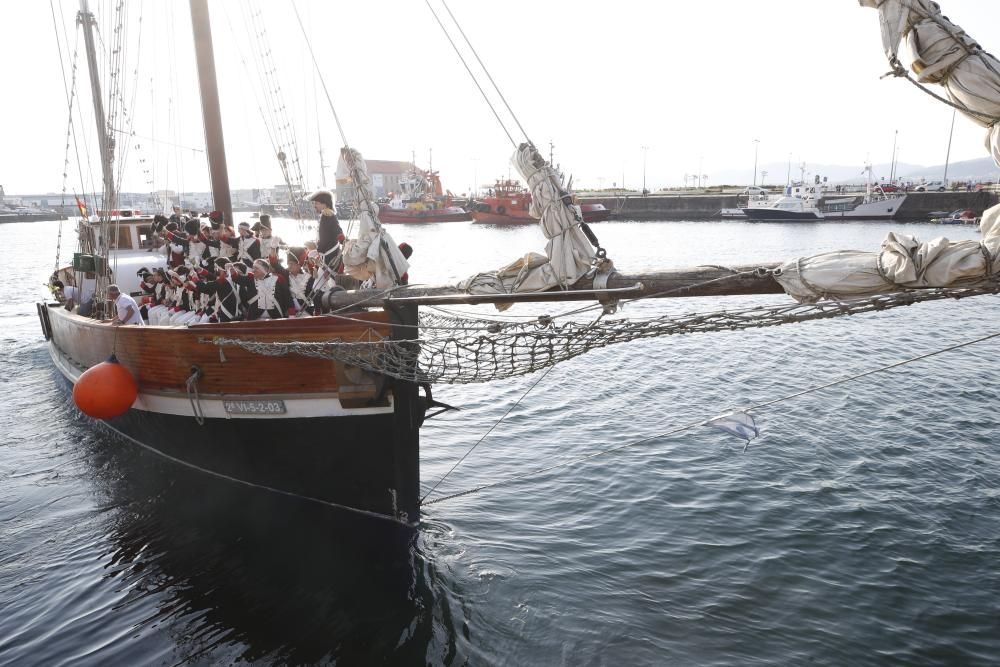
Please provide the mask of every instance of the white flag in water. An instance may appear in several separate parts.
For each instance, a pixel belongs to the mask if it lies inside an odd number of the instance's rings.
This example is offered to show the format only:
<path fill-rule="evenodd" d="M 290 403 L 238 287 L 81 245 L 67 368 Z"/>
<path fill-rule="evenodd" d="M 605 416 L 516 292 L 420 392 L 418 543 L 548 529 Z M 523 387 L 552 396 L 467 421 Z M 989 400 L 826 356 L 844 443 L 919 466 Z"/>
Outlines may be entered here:
<path fill-rule="evenodd" d="M 708 425 L 745 440 L 748 446 L 750 441 L 759 436 L 759 429 L 753 416 L 746 412 L 735 412 L 713 418 L 705 423 Z"/>

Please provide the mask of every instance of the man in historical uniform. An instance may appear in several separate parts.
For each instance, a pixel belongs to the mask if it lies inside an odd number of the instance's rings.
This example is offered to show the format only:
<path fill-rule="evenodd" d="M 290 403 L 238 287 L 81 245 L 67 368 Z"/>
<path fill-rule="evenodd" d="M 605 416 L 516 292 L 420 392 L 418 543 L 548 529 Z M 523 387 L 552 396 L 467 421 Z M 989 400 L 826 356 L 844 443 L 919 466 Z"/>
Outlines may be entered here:
<path fill-rule="evenodd" d="M 315 210 L 319 215 L 317 250 L 323 255 L 324 261 L 330 267 L 335 269 L 341 265 L 341 258 L 340 245 L 344 240 L 344 234 L 333 208 L 333 196 L 328 190 L 319 190 L 308 196 L 307 200 L 313 202 Z"/>
<path fill-rule="evenodd" d="M 275 236 L 272 231 L 271 220 L 271 216 L 267 214 L 261 214 L 258 223 L 259 229 L 258 229 L 261 258 L 267 259 L 269 261 L 278 259 L 280 247 L 284 245 L 280 237 Z"/>
<path fill-rule="evenodd" d="M 276 258 L 272 258 L 271 263 L 274 272 L 284 277 L 288 284 L 290 301 L 287 313 L 289 317 L 299 314 L 308 314 L 310 298 L 313 290 L 313 276 L 308 272 L 303 270 L 303 264 L 306 254 L 305 248 L 290 248 L 286 258 L 287 268 L 282 267 Z"/>
<path fill-rule="evenodd" d="M 167 241 L 166 253 L 168 266 L 171 268 L 176 268 L 184 265 L 187 256 L 189 244 L 186 234 L 179 231 L 177 223 L 169 222 L 165 228 L 164 234 Z"/>
<path fill-rule="evenodd" d="M 259 259 L 254 261 L 251 275 L 237 278 L 236 282 L 245 288 L 245 302 L 248 320 L 277 319 L 286 317 L 290 299 L 290 295 L 287 280 L 272 271 L 272 266 L 265 260 Z"/>
<path fill-rule="evenodd" d="M 180 225 L 184 221 L 183 218 L 181 206 L 175 205 L 172 208 L 172 213 L 168 221 Z"/>
<path fill-rule="evenodd" d="M 187 253 L 187 261 L 190 266 L 195 267 L 201 267 L 203 261 L 208 255 L 208 247 L 207 243 L 208 235 L 208 227 L 206 224 L 203 230 L 199 218 L 191 218 L 186 222 L 184 227 L 188 242 Z"/>
<path fill-rule="evenodd" d="M 210 314 L 210 321 L 219 322 L 227 322 L 242 319 L 242 288 L 236 281 L 241 275 L 229 259 L 220 257 L 215 260 L 216 270 L 215 280 L 205 282 L 202 288 L 203 292 L 211 296 Z"/>
<path fill-rule="evenodd" d="M 246 222 L 242 222 L 238 224 L 239 235 L 237 242 L 237 259 L 247 265 L 247 267 L 252 267 L 254 261 L 261 258 L 261 249 L 259 239 L 255 236 L 251 230 L 250 224 Z"/>

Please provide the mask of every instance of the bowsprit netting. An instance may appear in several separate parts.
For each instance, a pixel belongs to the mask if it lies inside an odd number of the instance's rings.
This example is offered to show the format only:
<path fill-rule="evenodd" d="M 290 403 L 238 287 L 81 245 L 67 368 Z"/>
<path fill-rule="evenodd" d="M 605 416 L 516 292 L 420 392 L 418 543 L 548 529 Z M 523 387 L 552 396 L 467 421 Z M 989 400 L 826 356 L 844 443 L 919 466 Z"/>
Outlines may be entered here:
<path fill-rule="evenodd" d="M 751 329 L 879 311 L 924 302 L 1000 293 L 1000 283 L 990 282 L 973 287 L 933 289 L 901 292 L 848 301 L 826 301 L 810 304 L 795 303 L 674 316 L 665 316 L 641 320 L 603 316 L 586 323 L 544 315 L 528 321 L 506 321 L 434 314 L 422 314 L 414 332 L 420 339 L 408 341 L 380 339 L 349 341 L 276 342 L 220 337 L 204 340 L 219 346 L 232 346 L 266 356 L 298 355 L 333 360 L 403 380 L 441 384 L 471 384 L 525 375 L 574 358 L 592 350 L 630 341 L 682 334 Z M 347 320 L 351 316 L 333 315 Z"/>

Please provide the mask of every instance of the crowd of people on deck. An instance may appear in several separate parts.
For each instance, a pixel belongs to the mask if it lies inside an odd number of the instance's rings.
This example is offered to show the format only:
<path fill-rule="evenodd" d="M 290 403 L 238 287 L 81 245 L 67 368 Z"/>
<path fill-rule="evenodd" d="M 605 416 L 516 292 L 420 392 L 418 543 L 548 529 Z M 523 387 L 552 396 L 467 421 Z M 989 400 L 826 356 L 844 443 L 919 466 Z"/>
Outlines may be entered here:
<path fill-rule="evenodd" d="M 342 289 L 352 280 L 344 276 L 341 250 L 345 237 L 332 207 L 332 194 L 321 190 L 310 196 L 319 215 L 317 241 L 307 241 L 302 247 L 289 247 L 273 233 L 270 216 L 262 213 L 256 223 L 240 222 L 235 229 L 224 223 L 221 213 L 214 212 L 205 217 L 183 215 L 176 206 L 172 216 L 155 215 L 152 226 L 153 246 L 165 252 L 165 267 L 141 268 L 137 273 L 141 296 L 137 301 L 114 285 L 108 287 L 108 300 L 114 302 L 113 324 L 183 325 L 188 324 L 275 319 L 316 315 L 326 311 L 322 296 Z M 71 287 L 64 288 L 60 283 L 53 286 L 69 299 L 77 296 Z M 404 242 L 399 247 L 407 258 L 413 250 Z"/>

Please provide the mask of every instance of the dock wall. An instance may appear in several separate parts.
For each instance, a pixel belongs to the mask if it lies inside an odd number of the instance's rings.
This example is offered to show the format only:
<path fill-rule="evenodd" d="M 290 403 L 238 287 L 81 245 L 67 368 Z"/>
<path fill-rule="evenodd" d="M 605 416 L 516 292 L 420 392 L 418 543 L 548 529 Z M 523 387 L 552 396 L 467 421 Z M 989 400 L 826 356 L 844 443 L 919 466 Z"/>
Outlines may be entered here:
<path fill-rule="evenodd" d="M 612 212 L 613 220 L 701 220 L 720 219 L 719 211 L 726 208 L 737 208 L 739 198 L 737 194 L 707 195 L 678 194 L 674 195 L 653 195 L 644 197 L 640 195 L 616 197 L 580 197 L 580 203 L 601 203 Z M 910 193 L 897 213 L 896 219 L 907 220 L 927 219 L 932 212 L 972 208 L 978 216 L 984 210 L 1000 202 L 1000 195 L 993 192 L 940 192 L 920 193 Z"/>

